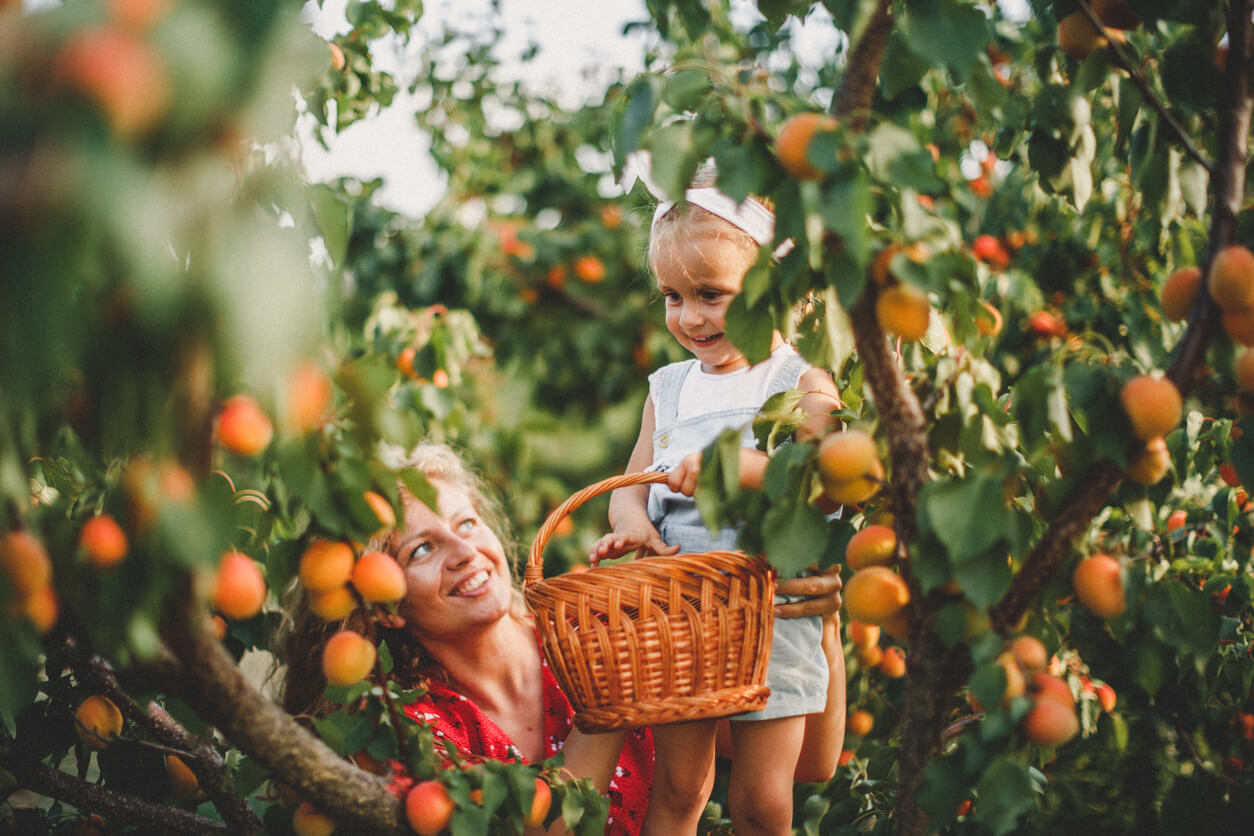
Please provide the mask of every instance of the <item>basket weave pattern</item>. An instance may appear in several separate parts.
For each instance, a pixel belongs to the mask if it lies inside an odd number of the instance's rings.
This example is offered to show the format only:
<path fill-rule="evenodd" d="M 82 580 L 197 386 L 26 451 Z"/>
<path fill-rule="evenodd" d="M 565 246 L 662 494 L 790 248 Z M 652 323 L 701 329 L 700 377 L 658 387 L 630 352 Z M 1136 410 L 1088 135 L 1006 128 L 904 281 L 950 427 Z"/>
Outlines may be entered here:
<path fill-rule="evenodd" d="M 545 655 L 556 678 L 575 708 L 575 724 L 586 733 L 718 717 L 762 708 L 770 691 L 764 684 L 773 628 L 773 571 L 766 562 L 734 550 L 651 557 L 543 579 L 542 552 L 554 530 L 568 513 L 596 495 L 622 487 L 665 481 L 665 473 L 616 476 L 578 491 L 552 512 L 541 527 L 532 546 L 524 577 L 524 598 L 535 617 Z"/>

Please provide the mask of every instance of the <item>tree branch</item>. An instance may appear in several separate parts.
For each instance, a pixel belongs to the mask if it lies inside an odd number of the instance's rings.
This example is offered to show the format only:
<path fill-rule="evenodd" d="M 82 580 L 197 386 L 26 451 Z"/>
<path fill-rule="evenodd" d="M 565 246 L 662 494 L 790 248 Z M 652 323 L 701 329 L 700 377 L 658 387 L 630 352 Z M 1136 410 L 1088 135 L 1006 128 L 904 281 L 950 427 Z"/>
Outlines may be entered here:
<path fill-rule="evenodd" d="M 894 21 L 891 12 L 891 0 L 880 0 L 847 58 L 839 87 L 832 100 L 831 113 L 857 131 L 864 127 L 871 107 L 876 82 L 881 65 L 888 38 L 891 33 Z"/>
<path fill-rule="evenodd" d="M 148 833 L 177 833 L 192 836 L 220 836 L 229 832 L 226 825 L 176 807 L 156 803 L 90 783 L 46 764 L 19 749 L 6 732 L 0 735 L 0 764 L 15 777 L 18 785 L 35 793 L 70 805 L 80 810 L 97 813 L 110 820 L 138 826 Z"/>
<path fill-rule="evenodd" d="M 1113 37 L 1086 0 L 1079 0 L 1079 6 L 1101 36 L 1106 39 L 1118 65 L 1126 71 L 1147 101 L 1173 132 L 1187 154 L 1205 168 L 1208 172 L 1213 173 L 1213 164 L 1195 144 L 1190 136 L 1167 109 L 1163 101 L 1153 89 L 1141 69 L 1130 60 L 1121 43 L 1117 38 Z"/>
<path fill-rule="evenodd" d="M 384 780 L 358 768 L 341 757 L 250 684 L 210 631 L 207 617 L 190 594 L 183 599 L 164 629 L 168 643 L 183 663 L 184 674 L 178 684 L 182 698 L 232 742 L 270 770 L 276 778 L 316 800 L 320 810 L 344 824 L 378 834 L 407 834 L 400 802 L 390 793 Z"/>

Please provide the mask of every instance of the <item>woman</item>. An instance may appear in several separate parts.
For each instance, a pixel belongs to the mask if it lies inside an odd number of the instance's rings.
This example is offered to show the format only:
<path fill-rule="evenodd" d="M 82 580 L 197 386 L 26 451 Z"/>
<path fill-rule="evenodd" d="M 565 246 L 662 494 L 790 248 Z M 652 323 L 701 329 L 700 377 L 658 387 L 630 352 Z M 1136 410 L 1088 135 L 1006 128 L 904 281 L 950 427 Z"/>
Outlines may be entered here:
<path fill-rule="evenodd" d="M 408 715 L 431 724 L 438 740 L 454 743 L 459 753 L 473 758 L 542 760 L 561 749 L 568 769 L 591 780 L 611 801 L 607 834 L 637 834 L 648 799 L 652 775 L 652 743 L 647 731 L 588 735 L 572 727 L 572 710 L 544 662 L 533 625 L 516 588 L 507 551 L 498 532 L 508 531 L 498 507 L 488 499 L 482 483 L 450 448 L 440 445 L 421 445 L 398 464 L 421 471 L 438 492 L 434 508 L 402 490 L 403 524 L 368 546 L 391 553 L 405 570 L 408 592 L 394 614 L 352 625 L 366 636 L 387 641 L 395 662 L 394 676 L 428 689 L 428 696 L 406 707 Z M 299 622 L 288 644 L 284 707 L 293 714 L 321 713 L 322 680 L 316 647 L 334 630 L 307 614 Z M 839 696 L 829 692 L 829 712 L 817 716 L 806 778 L 814 780 L 831 774 L 843 735 L 843 698 L 843 665 L 839 665 Z M 799 578 L 795 594 L 823 596 L 791 605 L 781 615 L 833 614 L 839 607 L 839 577 Z"/>

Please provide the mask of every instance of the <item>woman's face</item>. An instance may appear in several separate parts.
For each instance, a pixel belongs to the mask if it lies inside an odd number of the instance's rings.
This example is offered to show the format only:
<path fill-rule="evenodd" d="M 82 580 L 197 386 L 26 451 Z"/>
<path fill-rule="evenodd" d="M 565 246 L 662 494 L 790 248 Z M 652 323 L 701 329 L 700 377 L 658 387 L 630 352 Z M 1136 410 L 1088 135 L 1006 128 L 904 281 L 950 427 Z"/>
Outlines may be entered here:
<path fill-rule="evenodd" d="M 397 612 L 420 637 L 434 639 L 456 637 L 476 628 L 496 623 L 510 611 L 512 596 L 510 568 L 499 538 L 480 516 L 467 492 L 456 485 L 437 477 L 430 480 L 438 493 L 437 508 L 433 510 L 417 500 L 405 503 L 404 528 L 394 553 L 406 576 L 407 592 Z"/>

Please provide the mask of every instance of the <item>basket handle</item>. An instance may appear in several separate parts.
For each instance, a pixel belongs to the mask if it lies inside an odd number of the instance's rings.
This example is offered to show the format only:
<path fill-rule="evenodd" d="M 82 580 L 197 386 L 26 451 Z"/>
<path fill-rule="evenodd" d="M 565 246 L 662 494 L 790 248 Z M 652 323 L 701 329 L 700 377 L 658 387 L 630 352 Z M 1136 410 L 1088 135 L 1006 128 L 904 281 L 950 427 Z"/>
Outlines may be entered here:
<path fill-rule="evenodd" d="M 626 487 L 663 482 L 667 481 L 667 474 L 662 471 L 624 474 L 608 478 L 577 491 L 551 512 L 539 529 L 530 551 L 523 581 L 524 589 L 543 578 L 542 552 L 559 523 L 571 512 L 592 498 L 608 491 Z"/>

